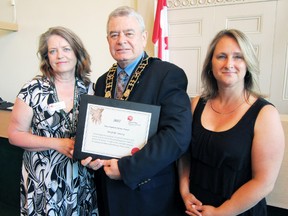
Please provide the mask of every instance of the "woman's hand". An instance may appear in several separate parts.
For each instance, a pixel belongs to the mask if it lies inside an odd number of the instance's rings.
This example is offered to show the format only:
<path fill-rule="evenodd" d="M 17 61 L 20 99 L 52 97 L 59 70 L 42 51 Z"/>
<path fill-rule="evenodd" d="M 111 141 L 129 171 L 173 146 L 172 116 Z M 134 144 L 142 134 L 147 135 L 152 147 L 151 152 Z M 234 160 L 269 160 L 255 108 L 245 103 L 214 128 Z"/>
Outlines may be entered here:
<path fill-rule="evenodd" d="M 186 214 L 193 216 L 202 216 L 201 212 L 202 210 L 202 204 L 193 194 L 189 193 L 182 195 L 182 198 L 186 207 Z"/>
<path fill-rule="evenodd" d="M 103 166 L 103 161 L 99 159 L 97 159 L 93 161 L 92 158 L 93 157 L 88 157 L 85 159 L 81 160 L 81 163 L 82 165 L 87 167 L 96 171 L 97 170 Z"/>
<path fill-rule="evenodd" d="M 103 166 L 104 166 L 104 170 L 106 174 L 110 179 L 119 180 L 121 179 L 121 175 L 119 171 L 118 165 L 118 161 L 117 159 L 105 160 L 97 159 L 93 161 L 92 158 L 93 157 L 88 157 L 85 159 L 81 160 L 81 163 L 82 165 L 94 170 L 97 170 Z"/>
<path fill-rule="evenodd" d="M 70 158 L 74 157 L 73 156 L 75 140 L 74 139 L 66 138 L 59 138 L 58 137 L 57 142 L 56 144 L 55 142 L 54 149 L 57 151 L 65 155 Z"/>

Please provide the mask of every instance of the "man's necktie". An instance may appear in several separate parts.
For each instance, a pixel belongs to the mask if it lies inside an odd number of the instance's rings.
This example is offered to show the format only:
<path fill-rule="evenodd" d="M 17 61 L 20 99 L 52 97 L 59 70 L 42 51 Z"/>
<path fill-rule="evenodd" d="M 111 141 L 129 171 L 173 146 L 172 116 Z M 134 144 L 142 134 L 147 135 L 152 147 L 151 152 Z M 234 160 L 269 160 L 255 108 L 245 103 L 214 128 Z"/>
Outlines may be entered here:
<path fill-rule="evenodd" d="M 128 75 L 125 71 L 121 71 L 118 75 L 117 82 L 116 97 L 118 99 L 120 99 L 121 98 L 126 85 L 127 79 L 128 81 Z"/>

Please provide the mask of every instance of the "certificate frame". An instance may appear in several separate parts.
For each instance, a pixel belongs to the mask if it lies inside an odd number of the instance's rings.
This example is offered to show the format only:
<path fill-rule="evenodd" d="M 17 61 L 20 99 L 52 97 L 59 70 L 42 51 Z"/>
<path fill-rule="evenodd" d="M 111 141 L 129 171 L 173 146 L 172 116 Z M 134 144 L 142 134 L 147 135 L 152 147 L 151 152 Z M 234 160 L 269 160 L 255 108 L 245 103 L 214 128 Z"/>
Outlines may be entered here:
<path fill-rule="evenodd" d="M 104 159 L 119 158 L 132 155 L 146 145 L 146 143 L 150 137 L 157 133 L 161 106 L 133 102 L 101 97 L 92 95 L 82 95 L 80 103 L 74 150 L 73 158 L 79 160 L 84 159 L 90 156 L 94 159 Z"/>

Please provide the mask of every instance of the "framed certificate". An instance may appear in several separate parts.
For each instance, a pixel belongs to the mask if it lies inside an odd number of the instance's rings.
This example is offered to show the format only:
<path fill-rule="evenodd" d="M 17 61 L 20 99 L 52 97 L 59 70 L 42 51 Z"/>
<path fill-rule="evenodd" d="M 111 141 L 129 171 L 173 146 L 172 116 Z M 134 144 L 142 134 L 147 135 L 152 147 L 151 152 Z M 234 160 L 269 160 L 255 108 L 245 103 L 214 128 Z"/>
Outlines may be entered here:
<path fill-rule="evenodd" d="M 78 160 L 86 158 L 90 156 L 94 159 L 100 158 L 101 159 L 119 158 L 131 155 L 139 150 L 146 144 L 147 140 L 157 132 L 160 112 L 160 106 L 113 99 L 89 95 L 82 95 L 81 98 L 75 144 L 73 157 Z"/>

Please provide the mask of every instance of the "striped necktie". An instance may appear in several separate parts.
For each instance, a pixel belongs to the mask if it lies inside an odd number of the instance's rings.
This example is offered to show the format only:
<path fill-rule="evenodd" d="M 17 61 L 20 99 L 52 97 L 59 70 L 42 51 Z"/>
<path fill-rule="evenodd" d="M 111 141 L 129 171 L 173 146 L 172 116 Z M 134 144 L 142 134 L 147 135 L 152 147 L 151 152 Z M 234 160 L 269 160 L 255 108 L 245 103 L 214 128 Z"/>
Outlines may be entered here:
<path fill-rule="evenodd" d="M 116 98 L 119 99 L 121 98 L 124 90 L 125 89 L 128 78 L 128 74 L 124 71 L 122 71 L 118 74 L 117 83 L 116 94 Z"/>

